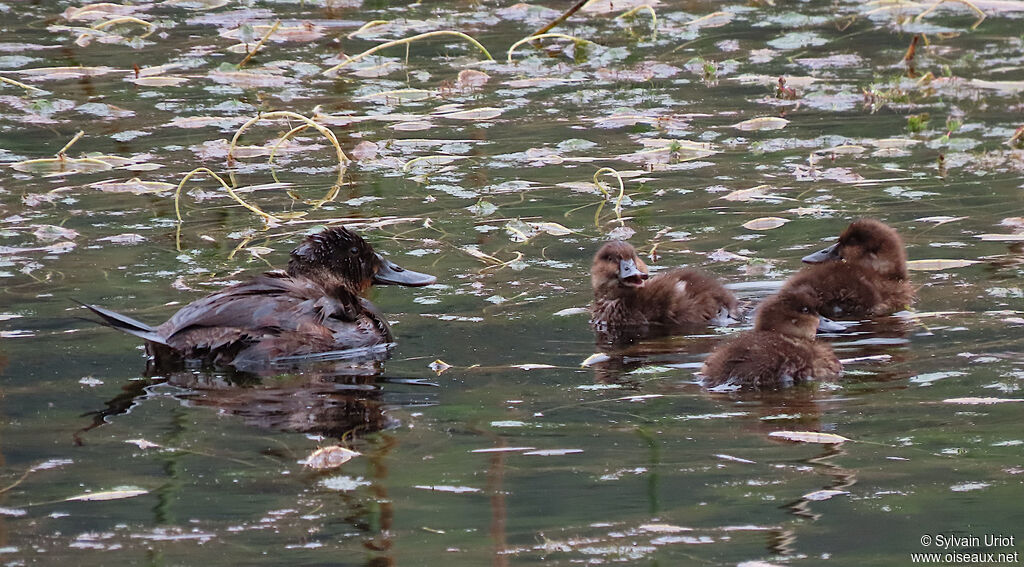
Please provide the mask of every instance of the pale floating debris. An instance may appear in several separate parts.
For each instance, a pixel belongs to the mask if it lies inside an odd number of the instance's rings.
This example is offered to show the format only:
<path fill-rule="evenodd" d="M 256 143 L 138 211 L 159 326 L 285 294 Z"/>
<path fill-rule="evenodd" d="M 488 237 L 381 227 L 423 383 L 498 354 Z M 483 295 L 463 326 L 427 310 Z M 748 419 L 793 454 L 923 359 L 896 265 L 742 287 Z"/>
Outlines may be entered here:
<path fill-rule="evenodd" d="M 950 486 L 950 491 L 957 492 L 965 492 L 985 489 L 991 486 L 991 483 L 980 482 L 968 482 L 960 484 Z"/>
<path fill-rule="evenodd" d="M 524 452 L 523 455 L 540 456 L 559 456 L 582 453 L 585 451 L 581 449 L 548 449 L 546 450 L 537 450 Z"/>
<path fill-rule="evenodd" d="M 150 491 L 141 489 L 130 487 L 123 488 L 110 491 L 87 493 L 67 498 L 63 501 L 106 501 L 131 498 L 146 494 Z"/>
<path fill-rule="evenodd" d="M 30 471 L 34 472 L 38 471 L 55 469 L 67 465 L 74 463 L 73 459 L 51 459 L 30 468 Z"/>
<path fill-rule="evenodd" d="M 27 511 L 23 509 L 10 508 L 4 507 L 0 507 L 0 515 L 5 516 L 15 517 L 19 517 L 27 515 Z"/>
<path fill-rule="evenodd" d="M 77 231 L 53 225 L 34 225 L 33 235 L 38 239 L 45 242 L 53 241 L 62 239 L 71 240 L 75 239 L 79 234 Z"/>
<path fill-rule="evenodd" d="M 158 193 L 168 191 L 172 191 L 178 187 L 174 184 L 162 182 L 144 181 L 136 177 L 127 181 L 109 180 L 92 183 L 88 186 L 104 192 L 119 193 L 147 194 Z"/>
<path fill-rule="evenodd" d="M 915 260 L 907 262 L 907 268 L 912 271 L 936 271 L 964 267 L 982 262 L 976 260 L 956 259 L 925 259 L 923 260 Z"/>
<path fill-rule="evenodd" d="M 202 11 L 206 10 L 210 10 L 222 7 L 230 3 L 233 0 L 164 0 L 161 4 L 161 6 L 175 6 L 183 8 Z"/>
<path fill-rule="evenodd" d="M 470 453 L 493 453 L 516 452 L 521 452 L 535 450 L 537 449 L 534 447 L 530 447 L 523 446 L 519 447 L 496 447 L 480 449 L 471 450 Z"/>
<path fill-rule="evenodd" d="M 379 148 L 377 144 L 371 141 L 364 140 L 358 144 L 349 152 L 349 156 L 358 161 L 363 161 L 372 159 L 378 155 Z"/>
<path fill-rule="evenodd" d="M 573 231 L 557 223 L 551 222 L 528 222 L 528 224 L 536 230 L 554 236 L 563 236 L 573 234 Z"/>
<path fill-rule="evenodd" d="M 760 231 L 767 230 L 771 230 L 780 227 L 791 221 L 778 217 L 762 217 L 760 218 L 754 219 L 743 224 L 742 227 L 751 230 L 756 230 Z"/>
<path fill-rule="evenodd" d="M 140 439 L 134 439 L 126 440 L 125 443 L 133 444 L 137 446 L 141 449 L 157 448 L 161 447 L 160 445 L 149 441 L 144 439 L 138 438 Z"/>
<path fill-rule="evenodd" d="M 823 489 L 806 494 L 802 496 L 803 499 L 811 501 L 822 501 L 827 500 L 839 495 L 846 495 L 850 493 L 848 491 L 829 489 Z"/>
<path fill-rule="evenodd" d="M 536 77 L 532 78 L 516 79 L 505 82 L 506 85 L 512 88 L 544 88 L 561 85 L 569 83 L 576 83 L 583 82 L 585 79 L 576 78 L 554 77 Z"/>
<path fill-rule="evenodd" d="M 852 440 L 835 434 L 803 431 L 776 431 L 769 433 L 769 437 L 777 438 L 795 442 L 825 444 L 837 444 Z"/>
<path fill-rule="evenodd" d="M 944 371 L 942 372 L 935 372 L 920 374 L 909 379 L 909 382 L 921 384 L 928 387 L 933 382 L 946 378 L 966 375 L 966 372 L 956 371 Z"/>
<path fill-rule="evenodd" d="M 714 457 L 724 460 L 729 461 L 747 464 L 756 464 L 756 461 L 749 460 L 725 454 L 715 454 Z"/>
<path fill-rule="evenodd" d="M 406 121 L 397 123 L 391 126 L 391 130 L 409 132 L 427 130 L 433 127 L 432 123 L 428 121 Z"/>
<path fill-rule="evenodd" d="M 759 117 L 740 122 L 732 125 L 732 127 L 742 131 L 778 130 L 783 128 L 790 122 L 786 119 L 775 117 Z"/>
<path fill-rule="evenodd" d="M 109 67 L 88 67 L 81 66 L 77 67 L 59 67 L 37 68 L 6 71 L 10 73 L 22 74 L 47 80 L 81 79 L 79 78 L 101 76 L 116 71 L 116 69 Z"/>
<path fill-rule="evenodd" d="M 438 492 L 444 492 L 457 494 L 470 493 L 479 493 L 483 491 L 477 488 L 462 486 L 440 485 L 415 485 L 414 488 Z"/>
<path fill-rule="evenodd" d="M 342 491 L 352 491 L 364 486 L 368 486 L 372 484 L 370 481 L 366 480 L 362 477 L 352 477 L 340 475 L 321 480 L 320 485 L 331 490 Z"/>
<path fill-rule="evenodd" d="M 465 69 L 459 72 L 455 85 L 458 89 L 468 89 L 482 86 L 488 82 L 490 77 L 487 73 L 472 69 Z"/>
<path fill-rule="evenodd" d="M 188 81 L 188 77 L 176 76 L 151 76 L 149 77 L 128 78 L 127 81 L 135 84 L 139 86 L 152 87 L 169 87 L 178 86 Z"/>
<path fill-rule="evenodd" d="M 440 375 L 444 372 L 453 367 L 440 359 L 435 360 L 427 366 L 438 375 Z"/>
<path fill-rule="evenodd" d="M 523 370 L 530 371 L 528 370 L 544 369 L 557 368 L 557 366 L 546 364 L 530 364 L 526 364 L 512 365 L 512 368 L 517 368 Z"/>
<path fill-rule="evenodd" d="M 620 226 L 608 232 L 607 237 L 610 239 L 627 240 L 637 233 L 635 230 L 629 227 L 625 226 Z"/>
<path fill-rule="evenodd" d="M 136 233 L 122 233 L 124 234 L 114 235 L 97 239 L 99 241 L 105 241 L 121 245 L 132 245 L 141 243 L 147 240 L 145 237 Z"/>
<path fill-rule="evenodd" d="M 815 151 L 816 154 L 833 155 L 859 155 L 868 150 L 864 147 L 859 145 L 842 145 L 829 148 L 821 149 Z"/>
<path fill-rule="evenodd" d="M 960 398 L 954 398 L 944 399 L 943 403 L 963 405 L 989 405 L 1003 403 L 1024 402 L 1024 398 L 1006 398 L 984 397 L 962 397 Z"/>
<path fill-rule="evenodd" d="M 582 12 L 587 13 L 605 14 L 622 12 L 640 6 L 648 6 L 652 7 L 660 5 L 660 0 L 591 0 L 584 5 L 581 9 Z"/>
<path fill-rule="evenodd" d="M 670 524 L 650 523 L 652 524 L 645 524 L 638 527 L 639 530 L 645 532 L 666 534 L 686 532 L 690 532 L 694 530 L 688 527 L 684 527 Z"/>
<path fill-rule="evenodd" d="M 746 561 L 740 563 L 735 567 L 784 567 L 782 565 L 756 560 Z"/>
<path fill-rule="evenodd" d="M 324 470 L 338 467 L 357 456 L 362 454 L 342 446 L 330 446 L 319 448 L 312 453 L 303 461 L 299 461 L 305 466 L 317 470 Z"/>
<path fill-rule="evenodd" d="M 664 394 L 647 394 L 645 395 L 640 395 L 628 396 L 617 399 L 619 400 L 629 402 L 637 402 L 664 397 Z"/>
<path fill-rule="evenodd" d="M 882 149 L 904 149 L 919 144 L 921 140 L 898 138 L 887 138 L 889 139 L 866 140 L 866 143 L 868 143 Z"/>
<path fill-rule="evenodd" d="M 483 107 L 481 108 L 451 112 L 440 114 L 435 114 L 436 117 L 457 120 L 489 120 L 497 117 L 501 115 L 503 111 L 502 109 L 493 107 Z"/>
<path fill-rule="evenodd" d="M 523 427 L 528 426 L 526 422 L 514 420 L 508 420 L 506 421 L 492 421 L 489 426 L 502 428 L 515 427 Z"/>
<path fill-rule="evenodd" d="M 552 314 L 555 316 L 561 317 L 582 314 L 589 314 L 591 309 L 579 307 L 573 307 L 560 310 Z"/>
<path fill-rule="evenodd" d="M 85 386 L 94 387 L 105 384 L 102 380 L 89 376 L 91 377 L 83 377 L 77 382 Z"/>
<path fill-rule="evenodd" d="M 1024 234 L 998 234 L 988 233 L 974 236 L 984 241 L 1009 242 L 1020 242 L 1024 241 Z"/>
<path fill-rule="evenodd" d="M 979 88 L 983 88 L 1002 91 L 1009 93 L 1013 93 L 1024 90 L 1024 81 L 993 81 L 978 79 L 971 79 L 970 84 Z"/>
<path fill-rule="evenodd" d="M 245 248 L 249 253 L 255 257 L 260 258 L 266 255 L 274 252 L 273 248 L 262 246 L 253 246 Z"/>
<path fill-rule="evenodd" d="M 709 260 L 716 262 L 725 262 L 737 260 L 742 261 L 750 260 L 745 256 L 721 249 L 718 249 L 708 255 Z"/>
<path fill-rule="evenodd" d="M 933 216 L 931 217 L 924 217 L 915 219 L 915 222 L 923 222 L 932 223 L 936 224 L 936 226 L 944 224 L 961 220 L 967 219 L 968 217 L 939 216 Z"/>
<path fill-rule="evenodd" d="M 765 200 L 769 199 L 778 200 L 788 200 L 793 201 L 794 199 L 773 194 L 768 192 L 774 188 L 769 185 L 760 185 L 749 189 L 735 190 L 719 198 L 723 200 L 731 201 L 748 202 L 758 200 Z"/>
<path fill-rule="evenodd" d="M 580 365 L 582 367 L 587 367 L 592 366 L 596 364 L 610 360 L 610 356 L 604 353 L 596 353 L 591 355 L 581 362 Z"/>

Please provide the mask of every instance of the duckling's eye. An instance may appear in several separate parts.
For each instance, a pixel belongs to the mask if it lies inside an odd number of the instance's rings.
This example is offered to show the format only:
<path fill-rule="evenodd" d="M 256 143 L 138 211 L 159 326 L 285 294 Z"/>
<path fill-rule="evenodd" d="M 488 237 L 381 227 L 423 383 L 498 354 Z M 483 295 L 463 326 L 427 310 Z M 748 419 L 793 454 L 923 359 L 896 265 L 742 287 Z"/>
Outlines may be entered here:
<path fill-rule="evenodd" d="M 800 309 L 800 312 L 805 314 L 810 313 L 810 308 L 806 306 L 802 306 Z"/>
<path fill-rule="evenodd" d="M 352 256 L 358 255 L 359 251 L 359 249 L 358 248 L 353 246 L 349 251 Z"/>

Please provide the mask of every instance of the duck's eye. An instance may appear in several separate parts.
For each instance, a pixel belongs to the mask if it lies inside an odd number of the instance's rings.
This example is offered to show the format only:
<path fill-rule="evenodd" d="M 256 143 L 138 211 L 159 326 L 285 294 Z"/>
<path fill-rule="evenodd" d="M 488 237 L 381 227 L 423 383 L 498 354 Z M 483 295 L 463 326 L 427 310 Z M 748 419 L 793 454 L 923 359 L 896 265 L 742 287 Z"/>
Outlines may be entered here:
<path fill-rule="evenodd" d="M 806 306 L 804 306 L 800 308 L 800 312 L 805 314 L 810 313 L 810 308 Z"/>
<path fill-rule="evenodd" d="M 358 255 L 359 251 L 358 247 L 353 246 L 349 251 L 352 256 Z"/>

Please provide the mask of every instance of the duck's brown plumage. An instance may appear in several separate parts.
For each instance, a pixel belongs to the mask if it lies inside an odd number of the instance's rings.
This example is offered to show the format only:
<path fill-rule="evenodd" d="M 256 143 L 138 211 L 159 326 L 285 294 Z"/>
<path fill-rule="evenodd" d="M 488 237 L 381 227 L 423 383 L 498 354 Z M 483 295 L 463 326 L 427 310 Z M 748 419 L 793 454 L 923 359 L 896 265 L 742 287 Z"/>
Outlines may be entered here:
<path fill-rule="evenodd" d="M 433 283 L 434 277 L 405 270 L 384 259 L 363 238 L 344 228 L 332 228 L 308 237 L 292 253 L 287 271 L 268 272 L 222 290 L 185 306 L 164 323 L 154 328 L 125 316 L 95 306 L 87 306 L 109 325 L 147 340 L 147 352 L 160 361 L 193 360 L 245 369 L 263 367 L 276 358 L 365 347 L 391 342 L 393 338 L 386 319 L 370 302 L 359 296 L 375 282 L 417 286 Z"/>
<path fill-rule="evenodd" d="M 648 268 L 629 243 L 618 241 L 607 242 L 595 255 L 590 269 L 594 298 L 592 309 L 592 324 L 609 327 L 661 325 L 670 327 L 691 324 L 705 324 L 721 314 L 737 316 L 737 302 L 735 296 L 713 277 L 699 270 L 687 268 L 673 269 L 648 278 Z"/>
<path fill-rule="evenodd" d="M 842 372 L 841 364 L 828 344 L 814 341 L 819 318 L 816 312 L 818 301 L 811 288 L 801 287 L 788 289 L 766 299 L 758 309 L 754 330 L 746 332 L 716 348 L 706 360 L 701 372 L 707 387 L 733 386 L 745 389 L 771 389 L 811 380 L 828 380 L 837 378 Z"/>
<path fill-rule="evenodd" d="M 820 301 L 820 313 L 829 317 L 865 317 L 887 315 L 906 308 L 914 301 L 914 291 L 909 281 L 904 243 L 896 231 L 882 222 L 872 219 L 859 219 L 850 224 L 840 236 L 836 244 L 819 252 L 805 257 L 803 261 L 816 264 L 805 268 L 789 279 L 784 288 L 812 286 Z"/>

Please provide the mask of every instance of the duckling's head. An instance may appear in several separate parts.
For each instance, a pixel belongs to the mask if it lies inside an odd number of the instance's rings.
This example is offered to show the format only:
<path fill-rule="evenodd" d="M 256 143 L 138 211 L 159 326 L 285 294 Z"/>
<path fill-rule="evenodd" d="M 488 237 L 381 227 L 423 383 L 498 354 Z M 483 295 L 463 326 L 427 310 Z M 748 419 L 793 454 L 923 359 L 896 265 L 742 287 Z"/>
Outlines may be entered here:
<path fill-rule="evenodd" d="M 646 264 L 640 259 L 632 245 L 622 241 L 612 241 L 605 244 L 594 256 L 590 272 L 593 288 L 596 296 L 611 298 L 634 292 L 637 288 L 642 288 L 649 276 Z"/>
<path fill-rule="evenodd" d="M 375 252 L 372 246 L 357 234 L 344 227 L 332 227 L 307 237 L 301 244 L 292 251 L 287 270 L 290 276 L 311 279 L 327 289 L 340 288 L 357 295 L 364 293 L 372 284 L 394 284 L 408 286 L 422 286 L 434 283 L 437 279 L 432 276 L 401 268 Z"/>
<path fill-rule="evenodd" d="M 874 271 L 884 276 L 895 279 L 907 279 L 906 254 L 904 244 L 899 234 L 891 227 L 875 219 L 859 219 L 850 224 L 840 236 L 836 244 L 803 258 L 804 263 L 818 263 L 830 261 L 842 261 Z"/>
<path fill-rule="evenodd" d="M 811 286 L 799 286 L 769 297 L 758 307 L 754 328 L 758 331 L 769 331 L 800 339 L 814 340 L 819 324 L 819 316 L 817 312 L 820 301 Z"/>

